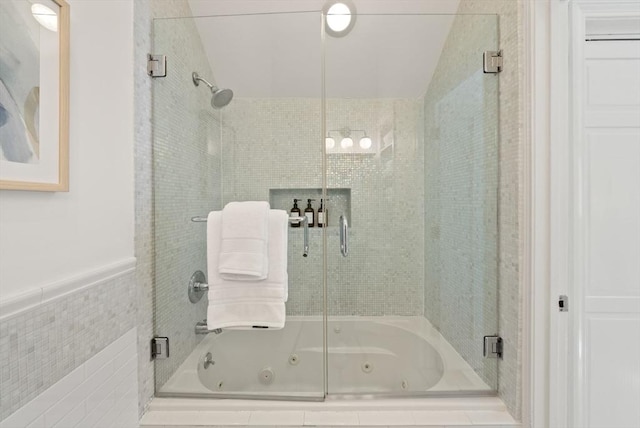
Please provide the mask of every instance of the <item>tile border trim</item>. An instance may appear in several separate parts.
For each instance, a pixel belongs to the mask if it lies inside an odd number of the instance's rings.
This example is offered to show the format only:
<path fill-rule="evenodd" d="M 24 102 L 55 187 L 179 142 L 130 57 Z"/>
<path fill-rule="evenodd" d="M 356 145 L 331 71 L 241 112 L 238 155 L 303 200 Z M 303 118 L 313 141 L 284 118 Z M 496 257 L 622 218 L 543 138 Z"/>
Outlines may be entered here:
<path fill-rule="evenodd" d="M 37 307 L 58 299 L 91 287 L 97 286 L 130 273 L 134 271 L 136 267 L 136 257 L 129 257 L 119 261 L 105 265 L 96 269 L 91 270 L 76 274 L 67 278 L 49 283 L 35 289 L 4 299 L 0 298 L 0 321 L 4 321 L 18 315 L 23 312 Z"/>

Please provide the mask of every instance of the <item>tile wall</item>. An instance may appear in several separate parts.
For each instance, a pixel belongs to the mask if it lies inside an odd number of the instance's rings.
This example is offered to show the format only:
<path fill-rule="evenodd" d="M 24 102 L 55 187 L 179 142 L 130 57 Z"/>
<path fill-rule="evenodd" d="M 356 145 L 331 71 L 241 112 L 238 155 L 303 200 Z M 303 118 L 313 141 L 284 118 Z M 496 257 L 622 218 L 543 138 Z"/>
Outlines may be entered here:
<path fill-rule="evenodd" d="M 136 278 L 136 296 L 138 307 L 137 316 L 138 356 L 139 416 L 142 416 L 154 393 L 154 364 L 150 357 L 150 341 L 153 336 L 153 251 L 153 216 L 152 193 L 153 186 L 152 165 L 152 128 L 151 87 L 152 81 L 147 74 L 147 56 L 151 51 L 151 17 L 152 5 L 150 0 L 134 0 L 134 7 L 134 132 L 135 194 L 135 223 L 134 250 L 137 261 Z"/>
<path fill-rule="evenodd" d="M 499 231 L 498 256 L 499 260 L 498 299 L 498 317 L 499 335 L 504 339 L 504 358 L 498 366 L 498 392 L 512 414 L 517 420 L 521 420 L 522 374 L 522 321 L 521 304 L 523 291 L 519 268 L 522 255 L 522 247 L 520 227 L 523 210 L 522 188 L 522 144 L 524 132 L 521 96 L 523 89 L 522 56 L 524 51 L 522 27 L 522 0 L 461 0 L 459 13 L 498 13 L 500 23 L 499 46 L 503 52 L 504 68 L 499 81 L 500 112 L 499 131 L 500 138 L 499 147 L 500 168 L 499 173 L 499 207 L 498 219 Z"/>
<path fill-rule="evenodd" d="M 192 16 L 188 3 L 181 0 L 134 0 L 135 62 L 135 108 L 136 222 L 136 244 L 138 296 L 140 416 L 154 395 L 155 385 L 161 386 L 195 346 L 197 339 L 193 333 L 195 322 L 204 319 L 206 299 L 194 306 L 188 301 L 186 289 L 190 276 L 196 270 L 206 271 L 203 225 L 190 223 L 189 217 L 204 214 L 219 206 L 220 193 L 214 178 L 217 161 L 216 125 L 218 118 L 209 106 L 210 94 L 204 87 L 194 87 L 190 75 L 194 71 L 213 80 L 193 19 L 160 19 Z M 154 335 L 171 337 L 172 359 L 154 364 L 150 358 L 149 342 Z M 153 52 L 167 55 L 169 72 L 165 79 L 153 79 L 148 76 L 146 55 Z"/>
<path fill-rule="evenodd" d="M 197 72 L 206 79 L 215 82 L 193 19 L 154 19 L 153 50 L 167 55 L 168 69 L 167 77 L 153 80 L 153 183 L 154 241 L 155 335 L 170 337 L 171 358 L 155 362 L 155 381 L 158 388 L 165 383 L 203 337 L 195 335 L 194 328 L 196 323 L 206 318 L 206 297 L 196 304 L 189 302 L 187 291 L 191 275 L 198 269 L 206 273 L 206 224 L 190 222 L 191 217 L 205 215 L 220 207 L 220 173 L 219 114 L 210 105 L 211 93 L 205 85 L 195 86 L 192 80 L 192 73 Z M 183 16 L 187 16 L 191 13 L 185 10 Z"/>
<path fill-rule="evenodd" d="M 521 182 L 521 145 L 523 129 L 520 97 L 522 84 L 520 68 L 523 39 L 519 24 L 521 19 L 521 2 L 506 0 L 461 0 L 458 12 L 462 14 L 497 14 L 499 21 L 498 46 L 503 51 L 504 69 L 499 76 L 499 98 L 498 157 L 500 161 L 498 175 L 498 242 L 497 251 L 498 267 L 497 296 L 485 287 L 480 295 L 468 297 L 489 302 L 497 299 L 497 318 L 498 334 L 504 339 L 504 358 L 497 366 L 498 392 L 514 417 L 519 420 L 521 413 L 521 322 L 520 306 L 522 293 L 519 272 L 521 250 L 519 226 L 522 211 Z M 467 22 L 470 17 L 458 16 L 450 33 L 435 79 L 441 83 L 433 87 L 445 92 L 456 88 L 462 92 L 465 86 L 459 86 L 477 71 L 479 59 L 475 57 L 465 61 L 458 51 L 462 48 L 475 47 L 478 51 L 486 50 L 477 43 L 483 43 L 487 39 L 478 35 L 483 27 Z M 430 255 L 436 248 L 427 246 L 427 270 L 432 271 L 426 275 L 425 314 L 435 325 L 448 315 L 441 312 L 445 307 L 437 302 L 448 295 L 443 285 L 429 280 L 432 275 L 442 275 L 435 264 L 430 264 Z M 426 230 L 427 243 L 431 239 L 436 239 L 442 231 L 432 225 L 427 225 Z M 455 327 L 455 320 L 468 325 L 473 322 L 474 311 L 467 311 L 465 316 L 453 318 Z M 434 156 L 447 156 L 436 147 L 432 146 Z M 471 271 L 479 281 L 487 272 Z M 483 366 L 476 358 L 473 366 L 479 368 Z M 489 116 L 494 113 L 485 107 L 485 114 Z M 459 267 L 450 265 L 449 271 L 453 272 Z M 449 295 L 451 304 L 456 304 L 453 296 Z M 436 99 L 443 99 L 446 94 L 442 93 Z M 430 159 L 427 148 L 426 163 Z M 477 303 L 474 307 L 479 308 L 484 304 Z M 467 130 L 470 135 L 477 131 Z M 462 308 L 467 303 L 462 299 Z M 462 347 L 457 350 L 465 354 Z"/>
<path fill-rule="evenodd" d="M 137 330 L 133 328 L 93 356 L 10 416 L 0 422 L 0 428 L 46 428 L 89 427 L 135 428 L 139 427 L 137 404 L 138 389 L 136 376 L 137 368 Z"/>
<path fill-rule="evenodd" d="M 429 88 L 424 98 L 425 118 L 425 198 L 428 202 L 425 211 L 426 248 L 425 261 L 425 315 L 491 388 L 497 389 L 497 360 L 483 358 L 483 337 L 498 333 L 497 299 L 498 287 L 498 268 L 497 264 L 498 232 L 498 76 L 482 73 L 482 51 L 497 50 L 498 22 L 496 15 L 459 15 L 455 19 Z"/>
<path fill-rule="evenodd" d="M 423 208 L 422 144 L 418 141 L 417 122 L 421 111 L 419 101 L 400 99 L 332 99 L 327 101 L 327 130 L 338 130 L 348 127 L 354 130 L 366 130 L 375 142 L 371 154 L 329 154 L 327 158 L 328 188 L 350 189 L 350 255 L 345 259 L 340 254 L 337 221 L 342 212 L 334 212 L 331 200 L 326 205 L 329 211 L 329 223 L 327 245 L 329 315 L 418 315 L 423 313 L 423 222 L 418 220 Z M 234 200 L 268 200 L 270 189 L 301 189 L 297 198 L 315 197 L 315 189 L 304 194 L 303 188 L 318 189 L 322 187 L 322 157 L 321 104 L 319 99 L 286 98 L 282 99 L 238 99 L 223 110 L 222 144 L 223 158 L 223 199 L 225 203 Z M 302 235 L 300 229 L 292 229 L 289 235 L 289 300 L 286 307 L 289 315 L 318 315 L 322 313 L 322 230 L 312 228 L 309 258 L 301 258 Z M 393 135 L 393 157 L 381 158 L 377 145 L 384 135 L 390 144 Z M 291 210 L 293 202 L 277 200 L 280 205 L 272 208 Z M 312 204 L 317 211 L 319 201 Z M 298 206 L 304 211 L 305 202 Z"/>
<path fill-rule="evenodd" d="M 0 320 L 0 397 L 0 421 L 5 419 L 73 371 L 135 326 L 136 321 L 135 286 L 135 275 L 132 269 L 123 274 L 97 282 L 88 287 Z"/>

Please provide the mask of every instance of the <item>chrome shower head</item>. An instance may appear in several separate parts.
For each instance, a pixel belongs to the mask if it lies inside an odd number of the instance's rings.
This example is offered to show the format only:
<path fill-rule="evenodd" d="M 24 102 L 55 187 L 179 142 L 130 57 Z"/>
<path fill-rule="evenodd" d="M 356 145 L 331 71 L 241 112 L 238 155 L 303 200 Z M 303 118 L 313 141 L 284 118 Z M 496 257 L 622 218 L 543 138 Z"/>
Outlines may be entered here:
<path fill-rule="evenodd" d="M 192 79 L 195 86 L 199 86 L 200 81 L 204 82 L 210 89 L 213 95 L 212 96 L 211 103 L 212 107 L 218 109 L 224 107 L 229 104 L 233 97 L 233 91 L 230 89 L 221 89 L 210 83 L 206 80 L 200 77 L 197 72 L 192 72 Z"/>
<path fill-rule="evenodd" d="M 230 89 L 215 89 L 215 92 L 212 87 L 213 97 L 212 95 L 211 103 L 212 107 L 216 108 L 220 108 L 224 107 L 230 103 L 233 97 L 233 91 Z"/>

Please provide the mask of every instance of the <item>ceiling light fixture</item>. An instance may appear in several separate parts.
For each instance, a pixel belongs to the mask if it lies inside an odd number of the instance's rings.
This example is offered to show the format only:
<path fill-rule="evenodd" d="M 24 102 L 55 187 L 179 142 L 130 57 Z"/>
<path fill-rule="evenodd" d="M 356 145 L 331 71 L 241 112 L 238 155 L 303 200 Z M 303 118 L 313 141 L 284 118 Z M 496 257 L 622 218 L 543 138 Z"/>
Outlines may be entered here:
<path fill-rule="evenodd" d="M 58 21 L 57 14 L 53 10 L 46 6 L 42 4 L 38 3 L 34 3 L 31 7 L 32 14 L 37 21 L 41 25 L 50 31 L 57 32 L 58 25 Z"/>
<path fill-rule="evenodd" d="M 328 34 L 334 37 L 342 37 L 349 33 L 355 25 L 356 17 L 356 10 L 354 4 L 349 0 L 336 1 L 332 0 L 327 3 L 324 8 L 325 20 L 325 29 Z"/>

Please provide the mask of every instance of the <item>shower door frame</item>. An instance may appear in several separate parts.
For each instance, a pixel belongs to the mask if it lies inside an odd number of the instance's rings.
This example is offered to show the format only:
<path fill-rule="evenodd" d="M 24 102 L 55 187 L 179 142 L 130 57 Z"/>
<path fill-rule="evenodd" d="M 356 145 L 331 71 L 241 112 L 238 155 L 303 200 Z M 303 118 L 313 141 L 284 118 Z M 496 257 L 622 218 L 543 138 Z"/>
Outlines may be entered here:
<path fill-rule="evenodd" d="M 328 251 L 327 238 L 327 228 L 323 228 L 322 235 L 323 266 L 322 273 L 322 285 L 323 299 L 322 304 L 323 390 L 320 396 L 320 390 L 317 396 L 249 394 L 239 393 L 220 393 L 213 391 L 205 393 L 182 393 L 160 392 L 156 389 L 155 396 L 160 397 L 209 398 L 232 399 L 268 400 L 277 401 L 303 401 L 316 402 L 325 401 L 328 397 L 342 399 L 357 397 L 394 398 L 474 397 L 496 396 L 498 391 L 414 391 L 395 393 L 390 392 L 378 393 L 365 392 L 359 393 L 329 393 L 329 368 L 328 323 L 329 319 L 328 310 L 328 266 L 327 255 Z M 322 134 L 319 139 L 322 149 L 322 198 L 327 201 L 328 195 L 328 181 L 327 150 L 324 141 L 327 131 L 326 63 L 326 57 L 327 53 L 325 24 L 326 16 L 323 10 L 316 11 L 298 11 L 294 13 L 317 13 L 320 18 L 321 68 L 321 130 Z M 259 13 L 251 14 L 200 16 L 189 17 L 185 19 L 220 18 L 227 16 L 249 16 L 264 15 Z M 417 15 L 434 16 L 438 14 L 397 14 L 382 13 L 378 14 L 366 14 L 383 16 L 394 15 Z M 498 104 L 498 115 L 500 110 L 499 100 L 495 99 Z M 274 13 L 269 15 L 278 15 L 286 13 Z M 499 31 L 499 21 L 497 20 L 498 27 L 495 31 Z M 499 134 L 497 144 L 500 144 Z M 460 14 L 450 14 L 456 16 Z"/>
<path fill-rule="evenodd" d="M 220 393 L 213 391 L 204 393 L 200 392 L 159 392 L 155 377 L 156 368 L 154 360 L 154 396 L 162 398 L 195 398 L 218 399 L 238 399 L 276 401 L 323 402 L 327 397 L 328 372 L 327 359 L 327 292 L 326 268 L 322 268 L 322 291 L 323 295 L 322 314 L 322 344 L 323 348 L 322 381 L 322 390 L 318 390 L 317 395 L 294 395 L 280 394 L 276 395 L 236 393 Z M 291 14 L 317 14 L 320 18 L 320 93 L 321 125 L 320 130 L 322 134 L 317 136 L 322 148 L 321 160 L 322 168 L 322 197 L 326 199 L 326 154 L 324 142 L 326 123 L 325 81 L 324 77 L 325 67 L 324 63 L 325 41 L 325 13 L 321 10 L 298 10 L 290 12 L 256 13 L 251 13 L 181 17 L 165 17 L 152 19 L 152 50 L 155 51 L 155 22 L 170 19 L 188 19 L 193 20 L 210 18 L 271 16 L 276 15 L 281 16 Z M 326 227 L 322 233 L 323 266 L 326 266 Z M 155 338 L 157 325 L 155 318 L 157 290 L 154 290 L 154 320 L 153 325 Z M 156 96 L 155 87 L 152 83 L 152 107 Z M 152 126 L 152 151 L 155 146 L 155 139 Z M 219 120 L 219 127 L 222 132 L 223 126 L 223 121 Z M 155 196 L 152 204 L 155 211 Z M 221 195 L 224 203 L 224 194 Z M 155 252 L 153 264 L 155 265 Z M 200 212 L 193 215 L 201 215 Z M 154 270 L 154 282 L 155 280 L 155 268 Z"/>
<path fill-rule="evenodd" d="M 327 384 L 325 392 L 325 397 L 340 399 L 367 398 L 437 398 L 470 397 L 498 397 L 498 377 L 496 372 L 496 388 L 488 390 L 435 391 L 379 392 L 330 392 L 328 384 L 329 370 L 329 343 L 325 345 L 326 360 L 327 358 L 325 375 Z M 497 176 L 496 201 L 496 254 L 495 267 L 497 276 L 495 286 L 496 296 L 494 305 L 496 314 L 498 310 L 499 268 L 500 242 L 499 238 L 500 230 L 499 224 L 500 206 L 500 176 L 501 172 L 500 155 L 501 136 L 500 131 L 501 109 L 500 96 L 500 72 L 494 73 L 485 72 L 485 74 L 494 74 L 496 81 L 496 91 L 494 95 L 496 104 L 497 116 L 495 121 L 496 133 L 496 150 Z M 360 16 L 425 16 L 430 17 L 444 15 L 456 17 L 461 16 L 494 16 L 496 20 L 495 25 L 496 47 L 487 46 L 486 50 L 493 50 L 501 52 L 500 25 L 500 16 L 496 13 L 474 13 L 470 14 L 458 13 L 447 14 L 427 13 L 367 13 Z M 325 263 L 324 270 L 325 283 L 324 288 L 325 305 L 324 310 L 324 315 L 327 319 L 324 323 L 324 336 L 328 339 L 328 287 L 328 280 L 327 276 L 329 268 L 327 260 L 328 253 L 327 242 L 327 228 L 324 228 L 323 238 L 325 247 L 324 252 Z M 323 198 L 328 198 L 326 192 L 330 190 L 326 181 L 329 171 L 327 164 L 327 154 L 326 145 L 323 143 L 324 150 L 323 165 L 325 185 L 323 187 Z M 327 108 L 326 79 L 322 78 L 325 89 L 323 100 L 325 105 L 323 109 L 325 136 L 327 127 Z M 323 34 L 323 74 L 326 73 L 326 59 L 327 53 L 326 34 Z M 479 56 L 479 65 L 478 70 L 482 70 L 481 56 Z M 498 320 L 496 315 L 496 331 L 491 333 L 498 333 Z M 501 358 L 496 359 L 496 365 L 500 364 Z"/>

